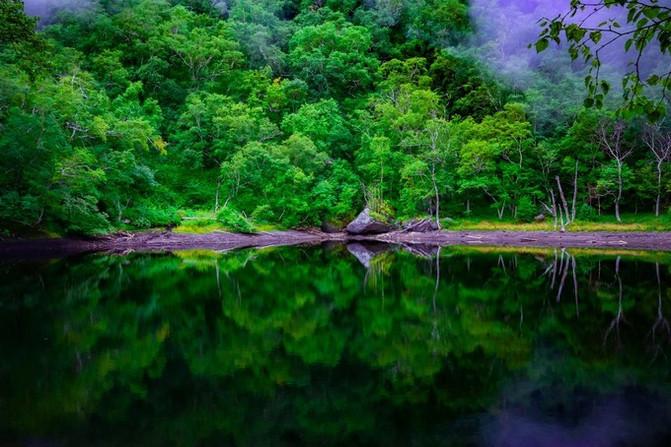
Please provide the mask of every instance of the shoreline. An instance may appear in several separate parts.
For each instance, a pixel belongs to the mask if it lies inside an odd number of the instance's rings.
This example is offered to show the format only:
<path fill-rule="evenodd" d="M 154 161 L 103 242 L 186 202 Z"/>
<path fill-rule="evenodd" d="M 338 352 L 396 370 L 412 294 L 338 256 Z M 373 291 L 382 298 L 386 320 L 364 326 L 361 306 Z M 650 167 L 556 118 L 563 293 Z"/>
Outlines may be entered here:
<path fill-rule="evenodd" d="M 326 233 L 319 231 L 303 231 L 290 230 L 248 234 L 217 232 L 201 234 L 175 233 L 167 231 L 154 231 L 116 234 L 98 238 L 72 238 L 0 241 L 0 260 L 6 258 L 39 258 L 62 257 L 96 252 L 123 253 L 138 251 L 165 251 L 195 249 L 206 249 L 222 251 L 253 247 L 304 245 L 316 245 L 324 243 L 374 242 L 401 245 L 511 247 L 562 248 L 583 248 L 631 250 L 671 251 L 671 232 L 571 232 L 529 231 L 439 231 L 420 233 L 398 231 L 374 235 L 350 235 L 346 233 Z"/>

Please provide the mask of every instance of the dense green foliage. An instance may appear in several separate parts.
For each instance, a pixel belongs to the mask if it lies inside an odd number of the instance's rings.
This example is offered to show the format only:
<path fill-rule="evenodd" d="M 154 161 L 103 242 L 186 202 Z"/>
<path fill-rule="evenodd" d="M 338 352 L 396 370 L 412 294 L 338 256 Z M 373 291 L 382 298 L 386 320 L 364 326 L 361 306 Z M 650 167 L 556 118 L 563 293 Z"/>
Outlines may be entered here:
<path fill-rule="evenodd" d="M 484 253 L 444 248 L 438 260 L 418 258 L 404 252 L 386 252 L 374 258 L 368 272 L 341 246 L 327 248 L 289 248 L 218 253 L 199 251 L 166 254 L 96 255 L 56 261 L 0 264 L 0 339 L 4 354 L 0 372 L 0 427 L 0 440 L 9 446 L 26 439 L 38 439 L 44 444 L 102 446 L 316 445 L 379 446 L 398 445 L 431 446 L 494 445 L 478 441 L 500 417 L 501 430 L 519 438 L 505 445 L 526 445 L 541 434 L 554 441 L 568 439 L 575 445 L 591 445 L 595 436 L 614 432 L 624 445 L 667 445 L 671 367 L 669 356 L 669 255 L 651 253 L 645 258 L 538 250 L 532 254 Z M 655 406 L 636 392 L 649 387 Z M 600 418 L 598 409 L 607 409 L 615 418 Z M 629 417 L 622 411 L 630 406 L 639 411 Z M 522 427 L 509 415 L 525 418 Z M 617 395 L 612 404 L 602 398 Z"/>
<path fill-rule="evenodd" d="M 0 197 L 0 234 L 8 235 L 39 231 L 94 234 L 121 228 L 144 228 L 178 224 L 182 210 L 208 210 L 225 225 L 251 232 L 255 224 L 300 227 L 346 222 L 371 200 L 400 219 L 429 214 L 441 217 L 469 215 L 529 220 L 542 211 L 558 213 L 551 203 L 561 204 L 555 176 L 559 176 L 571 202 L 577 161 L 576 217 L 585 218 L 621 207 L 628 212 L 664 210 L 670 198 L 671 177 L 666 165 L 671 155 L 657 157 L 671 141 L 663 125 L 654 131 L 657 153 L 644 145 L 645 122 L 634 117 L 621 125 L 610 111 L 584 109 L 575 93 L 585 72 L 547 58 L 532 87 L 522 91 L 501 80 L 460 49 L 472 33 L 466 1 L 408 0 L 373 1 L 237 0 L 219 4 L 195 0 L 99 0 L 94 8 L 59 16 L 39 30 L 22 14 L 19 0 L 5 0 L 0 11 Z M 607 150 L 617 136 L 621 151 L 619 158 Z"/>

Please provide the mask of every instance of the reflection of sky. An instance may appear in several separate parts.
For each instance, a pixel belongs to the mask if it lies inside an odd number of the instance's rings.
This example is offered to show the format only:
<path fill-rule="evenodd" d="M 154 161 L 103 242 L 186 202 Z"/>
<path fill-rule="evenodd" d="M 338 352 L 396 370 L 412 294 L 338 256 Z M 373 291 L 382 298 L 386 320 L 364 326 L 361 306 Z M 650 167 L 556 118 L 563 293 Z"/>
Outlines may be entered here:
<path fill-rule="evenodd" d="M 671 445 L 669 421 L 671 420 L 670 406 L 671 402 L 666 398 L 635 389 L 628 389 L 615 394 L 597 397 L 584 392 L 574 391 L 567 396 L 551 392 L 536 391 L 526 396 L 527 402 L 521 405 L 506 405 L 494 412 L 491 420 L 484 425 L 483 432 L 484 441 L 486 446 L 507 447 L 529 446 L 540 447 L 608 447 L 631 446 L 666 446 Z"/>

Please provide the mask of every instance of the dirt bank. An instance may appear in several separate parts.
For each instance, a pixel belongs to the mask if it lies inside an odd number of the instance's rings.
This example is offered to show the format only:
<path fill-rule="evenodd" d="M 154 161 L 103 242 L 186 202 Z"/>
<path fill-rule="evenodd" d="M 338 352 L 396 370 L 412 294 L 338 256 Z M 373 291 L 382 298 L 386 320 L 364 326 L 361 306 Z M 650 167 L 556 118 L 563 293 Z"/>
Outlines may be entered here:
<path fill-rule="evenodd" d="M 284 231 L 249 234 L 218 232 L 199 234 L 173 233 L 168 231 L 151 231 L 147 232 L 115 234 L 98 238 L 82 239 L 68 238 L 56 239 L 0 241 L 0 258 L 29 258 L 54 257 L 97 252 L 124 253 L 135 251 L 165 251 L 191 249 L 207 249 L 224 251 L 248 247 L 259 247 L 307 244 L 319 244 L 329 240 L 340 240 L 338 235 L 331 235 L 317 231 Z"/>
<path fill-rule="evenodd" d="M 222 251 L 240 248 L 306 244 L 319 244 L 324 242 L 373 241 L 397 244 L 488 246 L 553 247 L 578 248 L 609 248 L 671 251 L 671 232 L 574 232 L 570 233 L 548 232 L 474 231 L 448 231 L 421 233 L 395 232 L 370 236 L 351 236 L 344 233 L 325 233 L 318 231 L 285 231 L 261 233 L 251 235 L 221 232 L 202 234 L 190 234 L 153 231 L 149 232 L 111 235 L 103 238 L 86 239 L 13 240 L 0 242 L 0 258 L 10 258 L 57 257 L 92 252 L 106 252 L 121 253 L 133 251 L 165 251 L 185 249 L 209 249 Z"/>
<path fill-rule="evenodd" d="M 532 231 L 527 232 L 519 231 L 443 231 L 426 233 L 402 233 L 398 232 L 384 234 L 371 238 L 381 242 L 430 245 L 503 246 L 538 247 L 585 248 L 603 248 L 661 250 L 667 251 L 671 250 L 671 232 L 553 232 Z"/>

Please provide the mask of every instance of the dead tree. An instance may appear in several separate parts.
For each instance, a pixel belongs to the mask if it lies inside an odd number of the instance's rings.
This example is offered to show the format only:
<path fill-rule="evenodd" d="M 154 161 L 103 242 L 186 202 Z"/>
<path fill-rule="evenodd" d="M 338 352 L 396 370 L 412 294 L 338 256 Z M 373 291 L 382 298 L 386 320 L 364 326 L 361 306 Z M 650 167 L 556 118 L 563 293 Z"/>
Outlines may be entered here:
<path fill-rule="evenodd" d="M 563 190 L 559 176 L 555 177 L 559 194 L 561 201 L 561 206 L 564 207 L 559 209 L 560 212 L 561 228 L 563 232 L 565 230 L 565 226 L 571 223 L 571 215 L 570 215 L 566 199 Z M 563 219 L 562 216 L 562 210 L 563 212 Z"/>
<path fill-rule="evenodd" d="M 575 170 L 573 184 L 573 191 L 572 204 L 571 217 L 571 221 L 575 221 L 576 217 L 576 205 L 577 201 L 578 183 L 578 169 L 579 163 L 577 159 L 575 165 Z"/>
<path fill-rule="evenodd" d="M 671 160 L 671 132 L 662 132 L 660 124 L 648 124 L 644 132 L 643 139 L 646 145 L 655 157 L 657 178 L 657 192 L 655 208 L 655 214 L 658 218 L 660 214 L 660 205 L 661 201 L 663 164 Z"/>
<path fill-rule="evenodd" d="M 559 222 L 560 231 L 564 232 L 567 226 L 575 220 L 576 216 L 577 189 L 578 187 L 578 161 L 576 161 L 575 172 L 573 182 L 573 193 L 571 207 L 570 211 L 562 185 L 561 181 L 559 176 L 555 176 L 555 179 L 559 196 L 561 203 L 557 203 L 553 187 L 549 188 L 549 192 L 551 201 L 551 207 L 546 204 L 541 202 L 543 206 L 549 214 L 553 216 L 554 222 L 554 229 L 556 230 Z"/>
<path fill-rule="evenodd" d="M 623 148 L 623 139 L 625 127 L 625 123 L 619 120 L 613 123 L 608 120 L 604 120 L 598 125 L 597 134 L 601 148 L 605 154 L 615 162 L 617 170 L 617 190 L 614 201 L 616 221 L 621 222 L 620 210 L 620 206 L 623 190 L 623 182 L 622 173 L 625 159 L 631 155 L 633 149 L 627 149 Z"/>
<path fill-rule="evenodd" d="M 553 188 L 548 188 L 549 196 L 550 194 L 550 202 L 551 206 L 547 205 L 546 203 L 542 202 L 541 203 L 545 209 L 553 218 L 553 228 L 556 232 L 558 226 L 558 222 L 561 223 L 561 231 L 564 233 L 565 229 L 563 220 L 560 221 L 559 216 L 559 211 L 557 205 L 555 196 Z"/>

